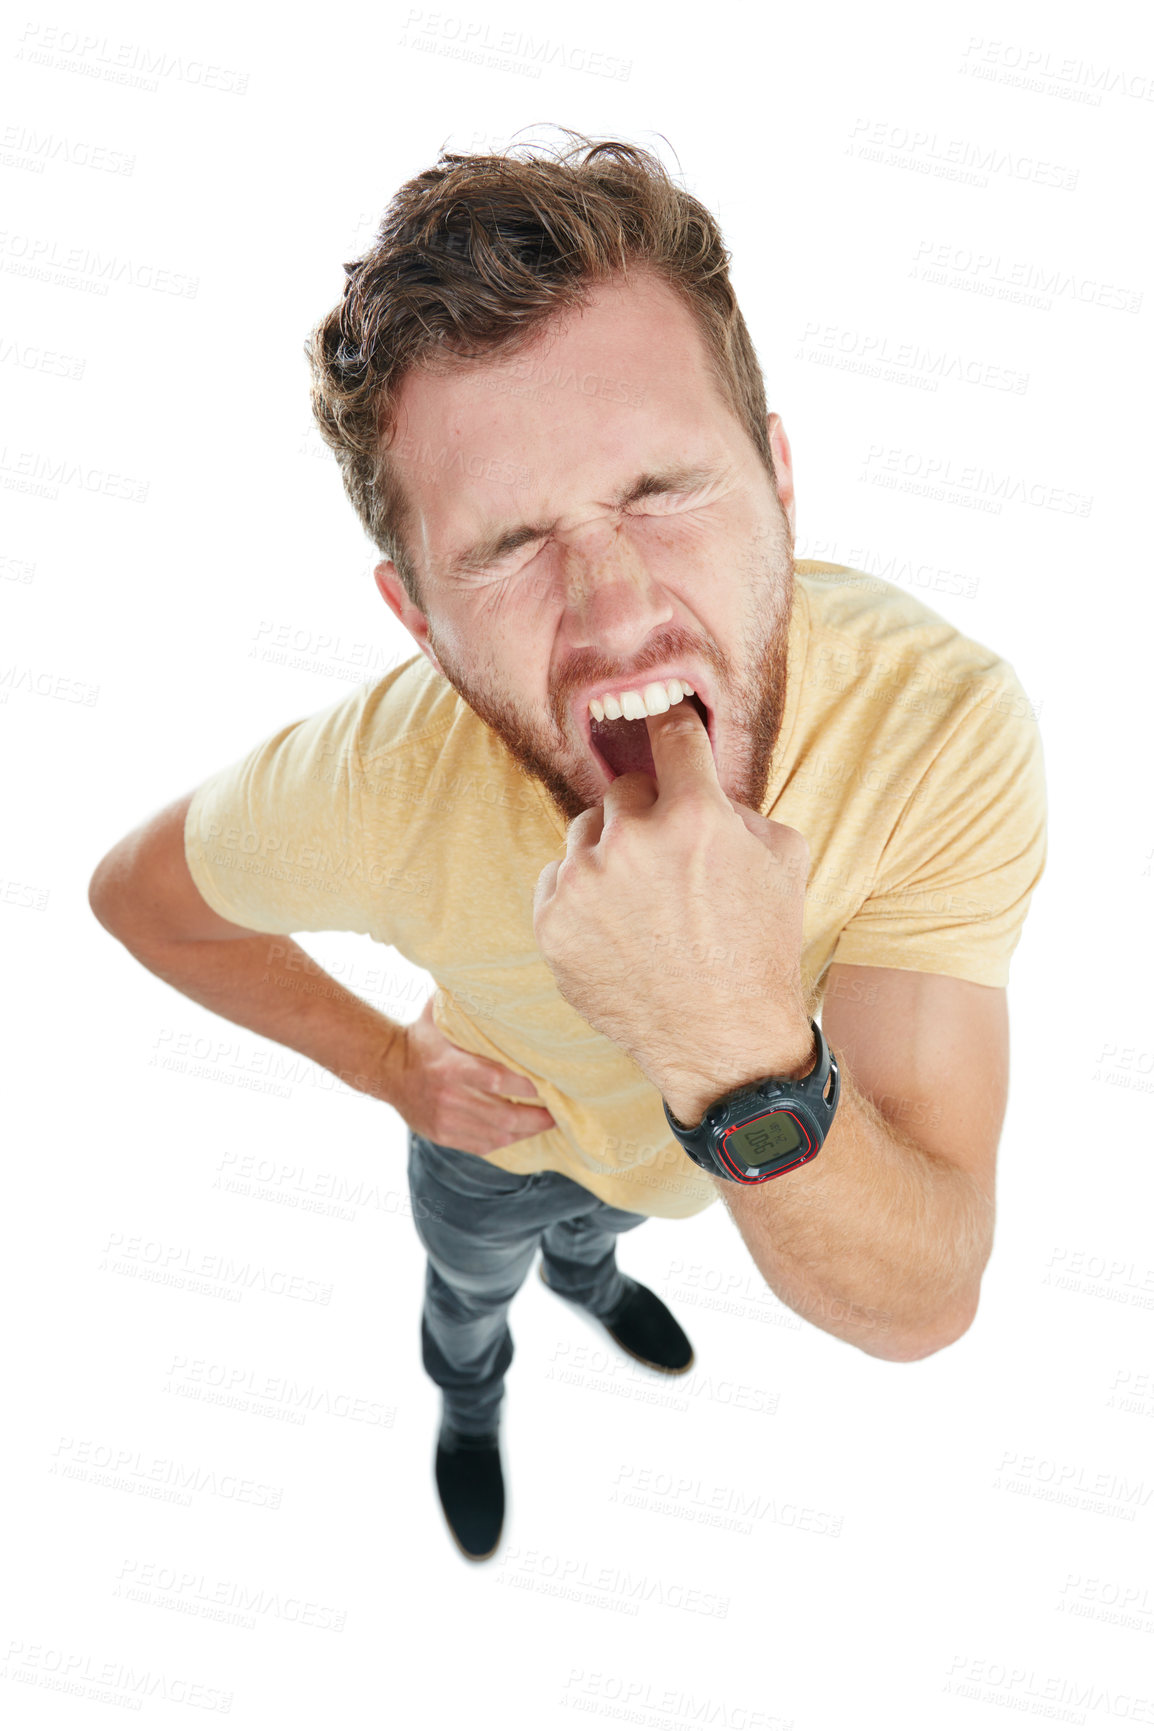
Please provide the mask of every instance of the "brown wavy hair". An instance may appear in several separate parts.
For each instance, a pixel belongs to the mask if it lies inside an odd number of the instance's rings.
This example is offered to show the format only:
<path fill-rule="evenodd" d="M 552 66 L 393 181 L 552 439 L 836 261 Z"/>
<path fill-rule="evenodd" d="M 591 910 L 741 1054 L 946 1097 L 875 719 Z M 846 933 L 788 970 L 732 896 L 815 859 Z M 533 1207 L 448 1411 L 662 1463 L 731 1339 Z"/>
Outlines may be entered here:
<path fill-rule="evenodd" d="M 497 154 L 441 154 L 436 165 L 401 186 L 387 207 L 374 239 L 362 257 L 345 265 L 344 297 L 312 330 L 304 346 L 311 372 L 310 402 L 321 436 L 337 456 L 346 493 L 371 541 L 395 564 L 406 594 L 422 612 L 419 577 L 407 546 L 408 505 L 389 455 L 400 383 L 410 368 L 465 364 L 516 354 L 552 316 L 583 305 L 592 287 L 631 266 L 656 272 L 681 298 L 697 322 L 716 384 L 773 477 L 763 375 L 727 274 L 730 257 L 712 213 L 674 181 L 656 156 L 637 146 L 560 129 L 572 142 L 554 151 L 523 144 Z"/>

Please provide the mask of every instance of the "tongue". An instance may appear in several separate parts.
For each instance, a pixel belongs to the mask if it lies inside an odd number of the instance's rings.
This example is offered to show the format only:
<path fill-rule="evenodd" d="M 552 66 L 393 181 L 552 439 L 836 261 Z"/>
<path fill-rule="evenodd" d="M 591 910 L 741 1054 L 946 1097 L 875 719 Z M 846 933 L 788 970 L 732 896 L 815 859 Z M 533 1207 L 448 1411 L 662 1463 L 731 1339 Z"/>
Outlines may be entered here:
<path fill-rule="evenodd" d="M 656 774 L 645 720 L 591 721 L 592 740 L 615 774 L 619 775 L 635 771 L 642 771 L 652 776 Z"/>

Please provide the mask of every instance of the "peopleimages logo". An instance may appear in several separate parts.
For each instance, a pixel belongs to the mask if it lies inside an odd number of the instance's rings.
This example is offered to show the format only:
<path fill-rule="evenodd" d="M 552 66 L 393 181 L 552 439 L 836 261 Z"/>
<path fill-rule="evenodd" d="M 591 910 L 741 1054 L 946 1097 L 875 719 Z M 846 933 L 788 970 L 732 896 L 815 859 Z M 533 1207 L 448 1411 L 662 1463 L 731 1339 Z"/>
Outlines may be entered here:
<path fill-rule="evenodd" d="M 0 234 L 0 268 L 9 274 L 54 281 L 60 286 L 75 287 L 85 292 L 107 294 L 109 285 L 125 282 L 136 288 L 184 298 L 197 298 L 200 278 L 172 270 L 144 259 L 106 254 L 83 245 L 68 245 L 51 236 L 29 234 L 13 230 L 2 230 Z"/>
<path fill-rule="evenodd" d="M 16 59 L 155 93 L 161 77 L 227 94 L 244 95 L 247 89 L 248 73 L 168 52 L 98 34 L 83 34 L 71 28 L 28 21 L 14 55 Z"/>
<path fill-rule="evenodd" d="M 633 63 L 588 47 L 566 44 L 548 37 L 535 37 L 510 28 L 496 33 L 488 22 L 446 12 L 411 6 L 404 20 L 398 45 L 428 49 L 499 69 L 519 71 L 536 79 L 545 67 L 555 67 L 619 81 L 628 81 Z"/>
<path fill-rule="evenodd" d="M 871 443 L 864 459 L 866 467 L 859 479 L 881 485 L 898 486 L 905 482 L 908 490 L 928 492 L 928 496 L 961 503 L 980 503 L 981 507 L 997 514 L 1005 503 L 1017 503 L 1084 517 L 1090 516 L 1094 498 L 1072 490 L 974 464 L 955 465 L 952 458 Z"/>
<path fill-rule="evenodd" d="M 132 175 L 137 158 L 111 147 L 84 139 L 37 129 L 17 122 L 7 124 L 0 133 L 0 164 L 42 174 L 47 163 L 61 161 L 69 165 L 113 174 Z"/>
<path fill-rule="evenodd" d="M 1099 106 L 1103 94 L 1119 94 L 1137 101 L 1154 101 L 1154 76 L 1131 73 L 1110 65 L 1099 66 L 1076 57 L 1062 57 L 1048 50 L 971 35 L 958 70 L 970 76 Z"/>
<path fill-rule="evenodd" d="M 886 334 L 809 320 L 794 349 L 794 358 L 803 360 L 935 392 L 943 380 L 1025 395 L 1030 374 L 954 350 L 909 340 L 898 340 Z"/>
<path fill-rule="evenodd" d="M 982 187 L 989 186 L 989 175 L 999 175 L 1023 182 L 1075 191 L 1081 170 L 1039 159 L 1031 155 L 959 138 L 940 138 L 936 131 L 859 117 L 854 123 L 845 152 L 862 159 L 905 168 Z"/>
<path fill-rule="evenodd" d="M 922 240 L 917 245 L 910 275 L 935 286 L 952 287 L 1049 312 L 1056 298 L 1064 297 L 1076 303 L 1136 314 L 1142 308 L 1143 292 L 1068 269 L 1028 260 L 1005 258 L 1001 255 L 949 242 Z"/>

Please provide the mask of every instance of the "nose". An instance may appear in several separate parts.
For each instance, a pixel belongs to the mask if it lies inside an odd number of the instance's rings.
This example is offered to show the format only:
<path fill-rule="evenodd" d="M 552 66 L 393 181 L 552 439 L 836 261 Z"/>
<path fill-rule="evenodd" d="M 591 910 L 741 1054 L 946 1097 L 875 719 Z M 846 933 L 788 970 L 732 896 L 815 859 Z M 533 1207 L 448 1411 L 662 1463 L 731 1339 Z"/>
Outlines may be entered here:
<path fill-rule="evenodd" d="M 564 571 L 567 600 L 567 633 L 571 647 L 597 649 L 609 660 L 623 661 L 673 617 L 673 602 L 619 527 L 606 532 L 585 537 L 566 551 Z"/>

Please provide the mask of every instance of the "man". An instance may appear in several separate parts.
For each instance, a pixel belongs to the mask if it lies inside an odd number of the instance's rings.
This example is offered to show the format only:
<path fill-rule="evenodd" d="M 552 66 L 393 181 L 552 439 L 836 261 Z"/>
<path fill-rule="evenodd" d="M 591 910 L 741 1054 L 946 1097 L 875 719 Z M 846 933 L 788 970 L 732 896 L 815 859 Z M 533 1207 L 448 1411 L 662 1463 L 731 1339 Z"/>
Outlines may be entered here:
<path fill-rule="evenodd" d="M 909 1362 L 956 1341 L 972 1321 L 993 1237 L 995 1158 L 1008 1090 L 1007 967 L 1045 861 L 1045 792 L 1039 731 L 1011 666 L 892 584 L 794 558 L 793 458 L 731 291 L 715 222 L 645 151 L 585 140 L 558 158 L 450 157 L 400 190 L 338 305 L 309 339 L 314 412 L 380 560 L 376 582 L 421 651 L 378 682 L 277 733 L 119 843 L 93 874 L 92 908 L 145 965 L 197 1001 L 312 1058 L 394 1106 L 407 1123 L 414 1218 L 428 1255 L 421 1352 L 443 1395 L 435 1474 L 450 1532 L 472 1560 L 494 1553 L 504 1517 L 498 1415 L 513 1349 L 506 1312 L 540 1245 L 544 1282 L 601 1321 L 621 1348 L 669 1375 L 689 1369 L 693 1348 L 660 1298 L 616 1267 L 615 1237 L 652 1215 L 687 1219 L 721 1195 L 768 1285 L 805 1318 L 876 1357 Z M 303 1000 L 270 971 L 265 937 L 329 928 L 369 934 L 432 973 L 439 989 L 413 1024 L 402 1028 L 337 986 Z M 724 1146 L 705 1114 L 758 1100 L 744 1166 L 694 1152 Z M 765 1116 L 758 1084 L 811 1104 Z"/>

